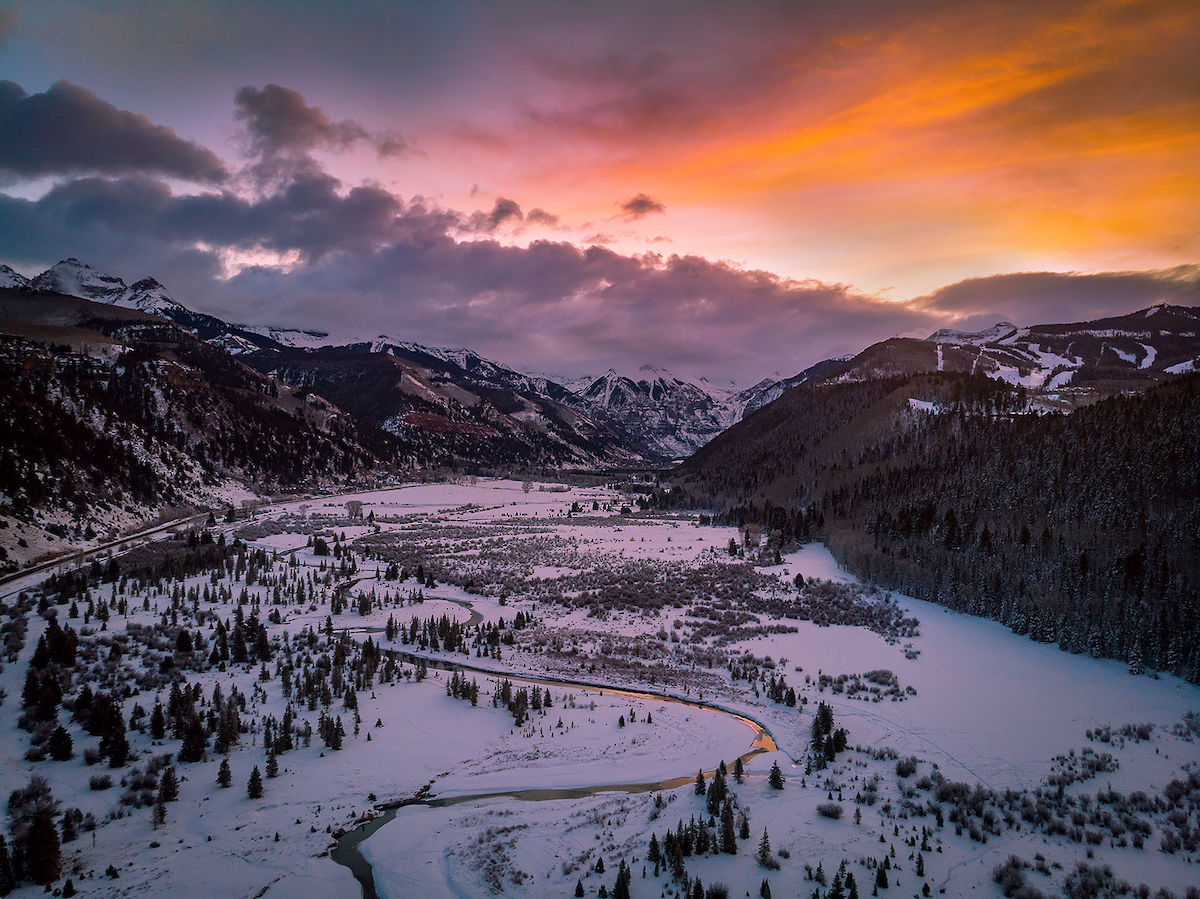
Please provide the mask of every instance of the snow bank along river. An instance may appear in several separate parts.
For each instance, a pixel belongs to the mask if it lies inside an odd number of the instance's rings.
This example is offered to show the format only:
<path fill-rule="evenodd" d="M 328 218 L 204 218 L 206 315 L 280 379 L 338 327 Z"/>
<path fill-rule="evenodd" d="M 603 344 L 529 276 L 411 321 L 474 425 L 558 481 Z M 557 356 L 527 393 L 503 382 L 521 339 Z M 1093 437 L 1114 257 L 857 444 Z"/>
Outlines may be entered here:
<path fill-rule="evenodd" d="M 439 807 L 496 798 L 532 801 L 576 799 L 609 792 L 637 793 L 675 789 L 693 780 L 696 774 L 687 773 L 665 780 L 620 784 L 590 785 L 562 788 L 519 789 L 443 797 L 431 796 L 423 791 L 414 797 L 381 806 L 382 814 L 342 834 L 330 855 L 331 860 L 348 868 L 362 887 L 364 899 L 379 899 L 371 867 L 360 851 L 361 844 L 394 818 L 399 808 L 416 804 Z M 505 677 L 512 682 L 564 689 L 599 690 L 607 694 L 680 705 L 735 719 L 745 724 L 755 734 L 750 749 L 740 757 L 744 763 L 759 753 L 779 751 L 775 741 L 765 726 L 750 718 L 702 701 L 685 699 L 662 693 L 614 688 L 597 683 L 510 675 L 475 666 L 425 659 L 427 665 L 448 670 L 464 670 Z M 415 661 L 415 654 L 392 651 L 395 655 Z M 716 772 L 705 772 L 707 778 Z"/>

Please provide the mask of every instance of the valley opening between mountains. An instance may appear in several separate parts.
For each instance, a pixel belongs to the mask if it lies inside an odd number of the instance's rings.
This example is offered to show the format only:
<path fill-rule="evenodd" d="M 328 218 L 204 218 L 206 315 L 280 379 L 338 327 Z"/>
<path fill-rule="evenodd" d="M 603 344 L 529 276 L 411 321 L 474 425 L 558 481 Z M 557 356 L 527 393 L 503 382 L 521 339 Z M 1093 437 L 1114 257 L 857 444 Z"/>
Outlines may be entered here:
<path fill-rule="evenodd" d="M 0 413 L 10 426 L 0 447 L 1 717 L 7 724 L 8 837 L 0 849 L 0 891 L 189 896 L 728 896 L 980 895 L 1195 896 L 1200 825 L 1200 443 L 1200 329 L 1195 308 L 1163 304 L 1104 319 L 891 339 L 746 388 L 649 368 L 566 381 L 522 373 L 467 350 L 232 323 L 183 306 L 153 277 L 128 283 L 70 258 L 29 280 L 0 270 Z"/>

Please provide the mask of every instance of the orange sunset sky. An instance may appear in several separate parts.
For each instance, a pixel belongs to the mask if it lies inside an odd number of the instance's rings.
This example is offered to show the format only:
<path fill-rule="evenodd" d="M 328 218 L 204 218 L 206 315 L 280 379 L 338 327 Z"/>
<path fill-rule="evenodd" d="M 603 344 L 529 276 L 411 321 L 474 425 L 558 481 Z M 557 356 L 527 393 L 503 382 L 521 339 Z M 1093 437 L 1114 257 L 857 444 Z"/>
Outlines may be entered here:
<path fill-rule="evenodd" d="M 246 320 L 391 333 L 430 343 L 462 344 L 562 375 L 646 361 L 743 381 L 856 349 L 871 339 L 943 326 L 1078 319 L 1165 301 L 1200 303 L 1200 6 L 1179 0 L 1093 2 L 585 3 L 172 3 L 44 1 L 0 6 L 0 76 L 11 84 L 0 96 L 0 228 L 0 261 L 31 270 L 69 254 L 129 277 L 152 272 L 189 305 Z M 58 139 L 54 160 L 38 152 Z"/>

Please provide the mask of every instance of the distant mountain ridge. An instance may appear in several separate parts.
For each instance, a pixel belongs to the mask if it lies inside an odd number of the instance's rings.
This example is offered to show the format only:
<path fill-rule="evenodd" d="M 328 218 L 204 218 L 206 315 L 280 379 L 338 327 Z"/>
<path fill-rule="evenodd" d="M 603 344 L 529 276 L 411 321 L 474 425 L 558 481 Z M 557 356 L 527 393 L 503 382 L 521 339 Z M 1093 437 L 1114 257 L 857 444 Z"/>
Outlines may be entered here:
<path fill-rule="evenodd" d="M 568 390 L 550 381 L 525 376 L 464 349 L 443 350 L 384 337 L 339 343 L 324 332 L 272 327 L 241 326 L 192 310 L 175 300 L 158 280 L 147 277 L 127 286 L 122 278 L 98 272 L 76 258 L 65 259 L 30 280 L 6 267 L 0 271 L 0 282 L 17 290 L 68 296 L 160 316 L 264 374 L 274 376 L 290 386 L 317 393 L 353 415 L 423 448 L 424 452 L 438 457 L 439 447 L 468 464 L 604 465 L 642 460 L 643 454 L 611 421 L 592 419 Z"/>
<path fill-rule="evenodd" d="M 894 338 L 871 345 L 827 374 L 829 381 L 850 382 L 929 372 L 975 372 L 1034 392 L 1047 407 L 1071 406 L 1130 389 L 1141 390 L 1171 377 L 1196 370 L 1200 355 L 1200 309 L 1163 303 L 1123 315 L 1082 322 L 1046 324 L 1018 327 L 1006 321 L 975 333 L 943 328 L 924 339 Z"/>
<path fill-rule="evenodd" d="M 72 256 L 29 280 L 6 266 L 0 268 L 0 287 L 57 293 L 162 316 L 264 373 L 277 375 L 287 383 L 316 391 L 349 411 L 397 435 L 446 434 L 493 436 L 510 433 L 529 443 L 544 443 L 544 451 L 531 454 L 542 464 L 602 464 L 664 461 L 688 456 L 746 413 L 807 378 L 805 373 L 784 381 L 766 380 L 746 390 L 716 386 L 701 378 L 688 378 L 648 366 L 631 376 L 611 371 L 598 378 L 577 379 L 566 385 L 545 376 L 524 374 L 463 347 L 439 348 L 383 334 L 359 337 L 336 336 L 324 331 L 230 323 L 182 305 L 153 276 L 128 285 L 119 277 L 99 272 Z"/>
<path fill-rule="evenodd" d="M 685 378 L 654 366 L 644 365 L 635 374 L 622 374 L 613 369 L 598 377 L 572 380 L 568 385 L 592 408 L 602 410 L 620 421 L 623 427 L 645 445 L 654 447 L 668 457 L 682 458 L 691 454 L 746 415 L 778 397 L 785 391 L 832 371 L 844 360 L 824 360 L 789 379 L 765 379 L 746 389 L 716 385 L 703 378 Z"/>

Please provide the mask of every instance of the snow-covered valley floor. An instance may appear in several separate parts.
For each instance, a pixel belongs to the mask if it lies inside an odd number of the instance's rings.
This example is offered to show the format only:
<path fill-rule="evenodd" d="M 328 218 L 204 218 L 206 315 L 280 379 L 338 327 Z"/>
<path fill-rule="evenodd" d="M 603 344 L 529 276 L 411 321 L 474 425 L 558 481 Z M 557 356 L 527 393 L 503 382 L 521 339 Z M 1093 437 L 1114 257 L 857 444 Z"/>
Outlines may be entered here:
<path fill-rule="evenodd" d="M 700 525 L 696 516 L 628 513 L 630 498 L 607 489 L 482 481 L 418 485 L 279 507 L 255 522 L 216 523 L 204 539 L 172 541 L 117 560 L 116 574 L 51 593 L 41 615 L 37 591 L 7 598 L 6 636 L 27 621 L 23 642 L 12 637 L 0 677 L 1 788 L 20 791 L 37 774 L 49 784 L 57 821 L 78 808 L 78 837 L 62 843 L 62 874 L 81 895 L 359 896 L 358 882 L 327 855 L 338 834 L 425 787 L 435 800 L 501 792 L 651 784 L 726 766 L 736 853 L 706 850 L 722 836 L 722 800 L 710 808 L 690 783 L 671 789 L 408 805 L 360 845 L 381 896 L 526 896 L 612 895 L 621 861 L 630 867 L 632 896 L 679 896 L 696 884 L 757 896 L 765 879 L 773 896 L 830 895 L 840 866 L 868 896 L 882 871 L 889 895 L 1003 895 L 992 873 L 1013 854 L 1023 861 L 1005 876 L 1056 896 L 1076 869 L 1183 896 L 1200 881 L 1200 690 L 1171 677 L 1130 676 L 1122 666 L 1030 642 L 999 625 L 856 584 L 818 544 L 770 558 L 729 528 Z M 83 758 L 112 741 L 78 695 L 84 685 L 117 701 L 132 756 L 125 766 Z M 62 699 L 25 702 L 41 636 L 58 646 L 60 626 L 78 635 L 75 657 L 50 662 Z M 733 761 L 750 750 L 756 730 L 732 714 L 603 690 L 602 685 L 701 701 L 762 723 L 779 748 L 747 760 L 743 783 L 734 783 Z M 810 753 L 814 717 L 823 702 L 848 745 L 832 757 Z M 155 808 L 165 752 L 180 782 L 177 798 Z M 46 751 L 56 724 L 71 737 L 72 757 L 56 762 Z M 179 759 L 193 720 L 204 738 L 200 761 Z M 416 657 L 471 666 L 464 674 L 414 664 Z M 221 744 L 221 719 L 236 707 L 236 737 Z M 165 707 L 165 733 L 156 739 L 151 722 L 157 701 Z M 265 795 L 250 799 L 246 783 L 257 765 Z M 679 857 L 652 860 L 651 834 Z M 765 828 L 772 850 L 766 867 L 756 857 Z M 28 825 L 18 802 L 9 837 Z M 232 787 L 217 785 L 222 759 L 228 762 Z M 774 763 L 783 777 L 782 790 L 767 783 Z M 270 747 L 279 773 L 267 777 Z"/>

